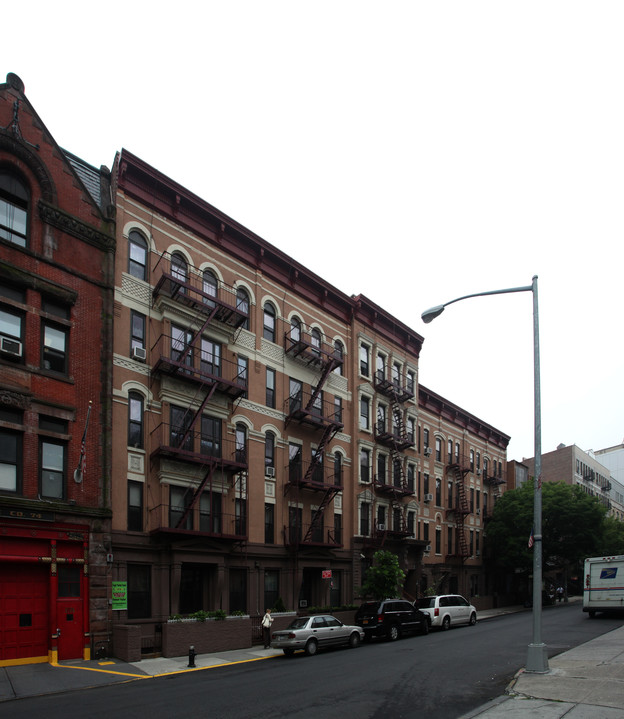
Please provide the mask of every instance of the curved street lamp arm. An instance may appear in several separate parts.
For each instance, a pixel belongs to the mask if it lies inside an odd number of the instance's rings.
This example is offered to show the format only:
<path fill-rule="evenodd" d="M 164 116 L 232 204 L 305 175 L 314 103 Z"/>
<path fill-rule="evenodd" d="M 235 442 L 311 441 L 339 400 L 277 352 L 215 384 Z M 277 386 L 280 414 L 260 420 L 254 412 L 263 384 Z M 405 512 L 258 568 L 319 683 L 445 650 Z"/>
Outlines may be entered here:
<path fill-rule="evenodd" d="M 430 322 L 442 313 L 445 308 L 449 305 L 466 299 L 483 296 L 521 292 L 529 291 L 533 291 L 534 287 L 531 284 L 530 286 L 526 286 L 489 291 L 470 294 L 452 300 L 441 305 L 436 306 L 422 313 L 421 317 L 424 323 L 429 323 Z"/>

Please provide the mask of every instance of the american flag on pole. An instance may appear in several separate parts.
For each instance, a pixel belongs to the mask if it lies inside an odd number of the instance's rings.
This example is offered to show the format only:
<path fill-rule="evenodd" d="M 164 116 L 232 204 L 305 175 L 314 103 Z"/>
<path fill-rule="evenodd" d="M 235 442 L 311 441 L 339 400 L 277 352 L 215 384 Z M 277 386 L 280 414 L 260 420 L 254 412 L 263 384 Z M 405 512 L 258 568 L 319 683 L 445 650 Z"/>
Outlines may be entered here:
<path fill-rule="evenodd" d="M 533 546 L 534 542 L 533 529 L 531 529 L 530 537 L 529 538 L 528 543 L 528 547 L 530 550 Z"/>
<path fill-rule="evenodd" d="M 86 444 L 87 432 L 92 405 L 92 401 L 89 401 L 89 405 L 83 435 L 82 435 L 80 455 L 78 465 L 74 473 L 74 481 L 79 484 L 83 480 L 86 469 Z"/>

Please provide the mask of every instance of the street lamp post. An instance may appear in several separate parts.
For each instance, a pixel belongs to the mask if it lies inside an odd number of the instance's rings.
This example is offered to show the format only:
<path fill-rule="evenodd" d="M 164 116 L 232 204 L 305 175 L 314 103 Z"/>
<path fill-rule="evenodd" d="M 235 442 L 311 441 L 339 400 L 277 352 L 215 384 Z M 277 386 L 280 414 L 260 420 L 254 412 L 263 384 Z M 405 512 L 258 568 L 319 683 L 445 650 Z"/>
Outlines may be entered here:
<path fill-rule="evenodd" d="M 537 275 L 534 275 L 532 285 L 477 293 L 463 296 L 432 308 L 422 313 L 422 320 L 427 324 L 440 315 L 447 306 L 456 302 L 475 297 L 530 291 L 533 296 L 534 377 L 534 443 L 535 459 L 533 537 L 533 626 L 532 641 L 528 646 L 526 671 L 544 673 L 548 671 L 547 647 L 542 641 L 541 633 L 542 625 L 542 522 L 541 459 L 541 402 L 540 379 L 539 323 Z"/>

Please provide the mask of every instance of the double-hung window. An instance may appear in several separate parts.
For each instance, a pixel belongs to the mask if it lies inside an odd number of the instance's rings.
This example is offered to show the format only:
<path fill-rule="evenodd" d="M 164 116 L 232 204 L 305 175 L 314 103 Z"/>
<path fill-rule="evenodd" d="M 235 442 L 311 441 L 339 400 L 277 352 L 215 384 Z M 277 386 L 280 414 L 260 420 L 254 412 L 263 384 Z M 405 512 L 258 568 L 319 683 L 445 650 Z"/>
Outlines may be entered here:
<path fill-rule="evenodd" d="M 131 312 L 131 356 L 135 357 L 135 349 L 141 350 L 145 350 L 146 334 L 146 319 L 145 315 L 133 310 Z"/>
<path fill-rule="evenodd" d="M 202 414 L 201 423 L 201 454 L 215 458 L 220 458 L 222 455 L 221 449 L 222 425 L 221 419 Z"/>
<path fill-rule="evenodd" d="M 367 377 L 369 376 L 370 368 L 370 348 L 364 344 L 360 344 L 360 374 Z"/>
<path fill-rule="evenodd" d="M 193 350 L 190 345 L 193 338 L 192 332 L 176 325 L 171 325 L 171 359 L 175 362 L 189 366 L 193 366 Z"/>
<path fill-rule="evenodd" d="M 66 490 L 67 454 L 67 441 L 43 434 L 40 438 L 40 491 L 42 497 L 57 499 L 64 499 Z M 66 435 L 68 430 L 67 421 L 52 417 L 40 416 L 39 421 L 39 428 L 42 432 Z"/>
<path fill-rule="evenodd" d="M 128 483 L 128 499 L 127 522 L 129 531 L 143 531 L 143 483 L 130 480 Z"/>
<path fill-rule="evenodd" d="M 249 296 L 245 289 L 239 287 L 236 292 L 236 309 L 241 315 L 245 315 L 245 318 L 240 326 L 245 329 L 249 329 L 249 309 L 250 305 Z"/>
<path fill-rule="evenodd" d="M 266 302 L 264 306 L 263 319 L 263 338 L 275 343 L 276 337 L 276 313 L 275 309 L 271 303 Z"/>
<path fill-rule="evenodd" d="M 20 360 L 23 356 L 25 322 L 23 313 L 7 306 L 0 306 L 0 356 L 4 359 L 9 358 L 15 360 Z"/>
<path fill-rule="evenodd" d="M 276 379 L 276 372 L 274 369 L 267 367 L 266 370 L 266 403 L 267 407 L 275 408 L 276 398 L 275 399 Z"/>
<path fill-rule="evenodd" d="M 128 396 L 128 446 L 136 448 L 143 448 L 143 422 L 144 400 L 143 396 L 138 392 L 130 392 Z"/>
<path fill-rule="evenodd" d="M 5 170 L 0 170 L 0 238 L 6 240 L 22 247 L 26 247 L 27 241 L 28 217 L 28 210 L 30 195 L 28 188 L 13 174 Z"/>
<path fill-rule="evenodd" d="M 202 337 L 201 340 L 200 363 L 202 374 L 205 374 L 218 377 L 221 376 L 221 344 L 208 338 Z"/>
<path fill-rule="evenodd" d="M 135 230 L 129 232 L 128 243 L 128 273 L 138 279 L 145 281 L 147 278 L 147 243 L 141 234 Z"/>
<path fill-rule="evenodd" d="M 68 374 L 69 338 L 69 326 L 70 312 L 69 308 L 54 301 L 43 299 L 42 309 L 45 314 L 42 324 L 42 365 L 44 369 L 65 374 Z"/>
<path fill-rule="evenodd" d="M 370 398 L 366 396 L 361 396 L 360 401 L 360 428 L 366 430 L 370 429 Z"/>
<path fill-rule="evenodd" d="M 23 433 L 17 429 L 2 428 L 0 430 L 0 492 L 20 493 L 22 486 L 23 458 Z M 23 412 L 0 407 L 0 419 L 4 422 L 22 426 L 23 420 Z"/>

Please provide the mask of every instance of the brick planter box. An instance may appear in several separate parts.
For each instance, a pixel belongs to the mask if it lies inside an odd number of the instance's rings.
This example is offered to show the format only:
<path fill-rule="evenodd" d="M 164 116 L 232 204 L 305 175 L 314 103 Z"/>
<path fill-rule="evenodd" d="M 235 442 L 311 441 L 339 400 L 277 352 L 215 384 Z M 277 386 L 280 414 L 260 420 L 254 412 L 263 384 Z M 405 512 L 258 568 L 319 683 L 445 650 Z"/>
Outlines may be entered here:
<path fill-rule="evenodd" d="M 204 622 L 194 621 L 168 622 L 162 626 L 162 656 L 167 657 L 176 657 L 188 654 L 189 648 L 193 644 L 196 653 L 203 654 L 251 647 L 252 626 L 250 617 L 233 617 L 222 620 L 208 619 Z"/>

